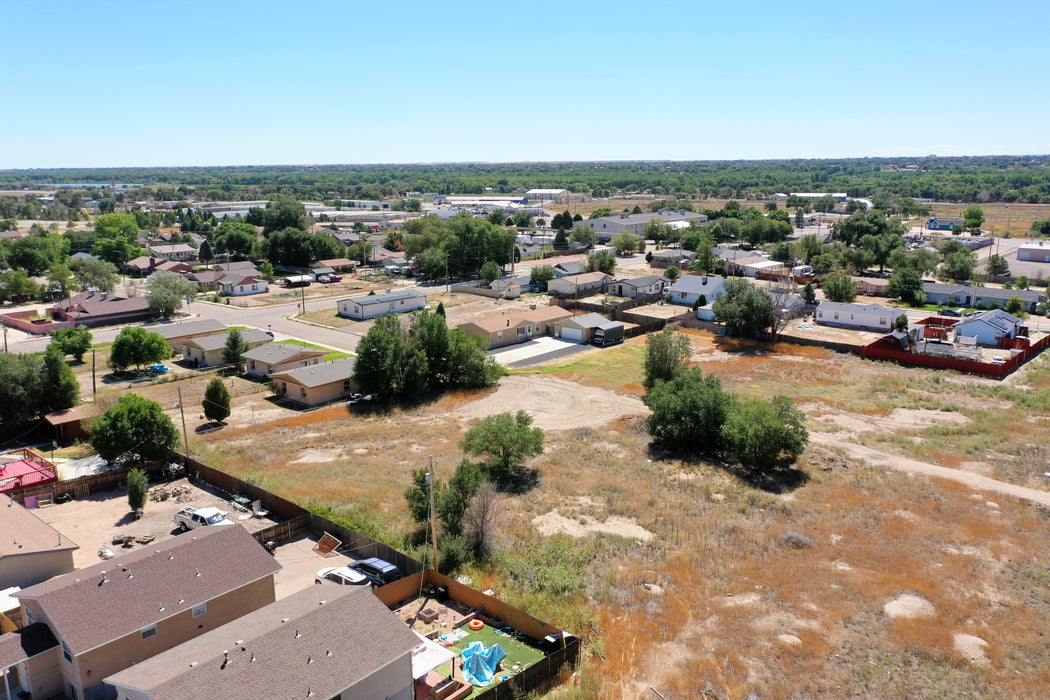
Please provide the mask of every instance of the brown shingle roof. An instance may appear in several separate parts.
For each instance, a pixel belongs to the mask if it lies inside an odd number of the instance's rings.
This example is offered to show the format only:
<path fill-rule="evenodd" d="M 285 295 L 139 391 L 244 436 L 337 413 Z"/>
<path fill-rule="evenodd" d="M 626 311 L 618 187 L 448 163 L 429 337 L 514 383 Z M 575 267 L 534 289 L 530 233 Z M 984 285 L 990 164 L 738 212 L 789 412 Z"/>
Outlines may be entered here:
<path fill-rule="evenodd" d="M 263 697 L 306 697 L 308 688 L 318 698 L 332 697 L 412 651 L 420 643 L 417 637 L 366 587 L 312 586 L 107 678 L 107 682 L 148 692 L 153 700 L 197 698 L 253 699 Z M 404 683 L 406 688 L 412 685 L 410 660 L 406 665 Z M 226 661 L 223 650 L 230 652 Z"/>
<path fill-rule="evenodd" d="M 234 524 L 199 529 L 89 567 L 60 576 L 17 593 L 14 597 L 36 599 L 60 636 L 77 655 L 184 611 L 201 602 L 207 601 L 277 572 L 281 567 L 241 525 Z"/>
<path fill-rule="evenodd" d="M 65 310 L 67 314 L 81 318 L 85 316 L 101 316 L 148 310 L 148 303 L 145 297 L 134 297 L 129 299 L 97 292 L 86 292 L 74 296 L 69 299 L 58 302 L 55 307 Z"/>
<path fill-rule="evenodd" d="M 65 551 L 78 549 L 78 545 L 6 495 L 0 493 L 0 556 L 0 560 L 7 558 L 28 555 L 43 552 Z"/>
<path fill-rule="evenodd" d="M 57 641 L 45 623 L 37 622 L 10 633 L 0 635 L 0 669 L 4 669 L 26 660 L 58 645 Z"/>

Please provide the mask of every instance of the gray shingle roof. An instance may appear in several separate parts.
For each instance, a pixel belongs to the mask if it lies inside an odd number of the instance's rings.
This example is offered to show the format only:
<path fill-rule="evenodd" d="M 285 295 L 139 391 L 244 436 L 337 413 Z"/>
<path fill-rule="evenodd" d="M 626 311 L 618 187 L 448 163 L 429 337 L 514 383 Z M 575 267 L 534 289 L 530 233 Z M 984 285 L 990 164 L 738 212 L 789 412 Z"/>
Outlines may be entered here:
<path fill-rule="evenodd" d="M 425 297 L 424 293 L 415 289 L 400 289 L 373 295 L 358 295 L 339 300 L 340 302 L 345 301 L 351 301 L 362 306 L 366 306 L 380 303 L 420 297 Z"/>
<path fill-rule="evenodd" d="M 74 653 L 82 653 L 189 609 L 199 603 L 212 599 L 277 572 L 281 567 L 241 525 L 235 524 L 199 529 L 132 552 L 120 553 L 116 558 L 69 573 L 23 590 L 15 597 L 36 599 L 55 628 Z"/>
<path fill-rule="evenodd" d="M 208 333 L 219 333 L 227 329 L 226 325 L 216 319 L 198 319 L 198 320 L 162 325 L 147 329 L 158 334 L 168 340 L 175 338 Z"/>
<path fill-rule="evenodd" d="M 226 333 L 217 334 L 195 338 L 187 341 L 187 344 L 191 344 L 199 348 L 204 351 L 210 351 L 220 349 L 224 347 L 229 336 L 228 330 Z M 271 340 L 271 337 L 261 330 L 255 329 L 248 329 L 241 331 L 241 339 L 250 344 L 265 343 Z"/>
<path fill-rule="evenodd" d="M 312 586 L 109 677 L 109 682 L 146 691 L 155 700 L 176 700 L 211 697 L 232 700 L 262 698 L 307 697 L 307 691 L 319 698 L 331 698 L 407 654 L 421 642 L 367 587 Z M 412 683 L 410 665 L 403 680 L 407 688 Z"/>
<path fill-rule="evenodd" d="M 578 316 L 568 320 L 565 322 L 571 322 L 583 328 L 597 328 L 611 323 L 610 320 L 596 313 L 590 313 Z"/>
<path fill-rule="evenodd" d="M 302 353 L 312 354 L 320 356 L 326 354 L 325 351 L 293 344 L 271 342 L 252 349 L 242 354 L 242 358 L 270 364 L 280 364 Z"/>
<path fill-rule="evenodd" d="M 349 378 L 353 374 L 355 358 L 351 357 L 299 368 L 271 375 L 271 379 L 280 378 L 297 383 L 309 388 L 321 386 L 335 382 L 340 382 Z"/>

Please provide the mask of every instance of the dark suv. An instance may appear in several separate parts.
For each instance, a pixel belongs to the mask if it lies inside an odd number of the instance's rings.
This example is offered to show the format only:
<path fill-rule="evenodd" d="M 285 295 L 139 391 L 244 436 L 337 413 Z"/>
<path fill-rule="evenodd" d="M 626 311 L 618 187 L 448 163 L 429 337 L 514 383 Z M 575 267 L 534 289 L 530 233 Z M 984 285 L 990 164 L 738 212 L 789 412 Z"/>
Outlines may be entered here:
<path fill-rule="evenodd" d="M 386 584 L 397 580 L 401 578 L 401 573 L 398 567 L 384 560 L 373 557 L 351 564 L 350 567 L 367 577 L 375 586 L 380 587 Z"/>

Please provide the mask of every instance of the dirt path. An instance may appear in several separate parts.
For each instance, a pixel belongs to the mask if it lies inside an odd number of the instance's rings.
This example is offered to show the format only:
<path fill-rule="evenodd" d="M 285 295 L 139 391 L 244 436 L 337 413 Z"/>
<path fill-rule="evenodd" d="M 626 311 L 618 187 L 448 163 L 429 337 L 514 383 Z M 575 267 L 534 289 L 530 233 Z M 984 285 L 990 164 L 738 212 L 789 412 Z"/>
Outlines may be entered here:
<path fill-rule="evenodd" d="M 1000 481 L 975 473 L 935 465 L 896 455 L 890 455 L 868 447 L 835 439 L 829 433 L 812 432 L 810 436 L 812 441 L 825 446 L 842 449 L 855 459 L 862 459 L 870 465 L 889 467 L 900 471 L 956 481 L 976 490 L 993 492 L 1027 500 L 1046 506 L 1050 506 L 1050 492 L 1042 491 Z"/>

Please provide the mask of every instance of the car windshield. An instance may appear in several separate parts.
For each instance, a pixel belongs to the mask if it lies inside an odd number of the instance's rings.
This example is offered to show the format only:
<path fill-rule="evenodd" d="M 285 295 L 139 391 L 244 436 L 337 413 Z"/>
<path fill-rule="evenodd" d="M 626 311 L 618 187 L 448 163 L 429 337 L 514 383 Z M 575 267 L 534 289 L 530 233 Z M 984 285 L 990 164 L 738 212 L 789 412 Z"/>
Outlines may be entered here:
<path fill-rule="evenodd" d="M 210 516 L 205 519 L 208 524 L 216 524 L 224 520 L 224 516 L 220 513 L 217 513 Z"/>

